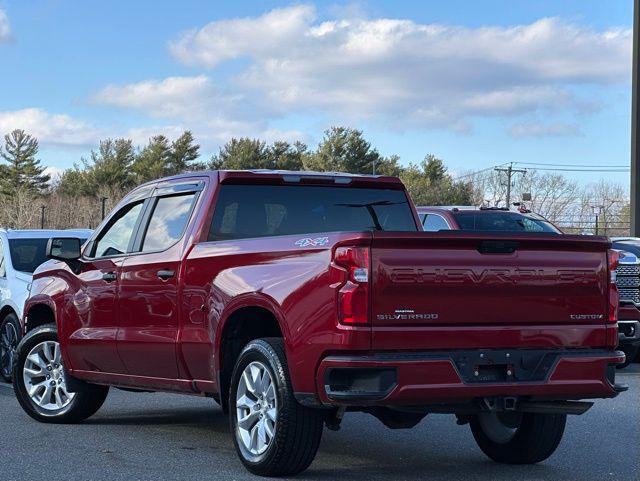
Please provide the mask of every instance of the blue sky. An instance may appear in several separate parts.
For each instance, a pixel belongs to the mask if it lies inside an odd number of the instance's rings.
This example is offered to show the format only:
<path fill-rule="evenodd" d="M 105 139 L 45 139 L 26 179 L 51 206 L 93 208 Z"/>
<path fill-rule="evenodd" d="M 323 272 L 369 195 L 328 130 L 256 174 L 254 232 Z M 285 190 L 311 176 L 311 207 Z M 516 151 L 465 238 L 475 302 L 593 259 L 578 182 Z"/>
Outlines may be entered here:
<path fill-rule="evenodd" d="M 60 169 L 70 167 L 106 137 L 131 136 L 139 145 L 156 132 L 174 137 L 183 129 L 193 129 L 206 157 L 232 135 L 292 140 L 299 138 L 315 147 L 325 128 L 339 123 L 359 128 L 384 155 L 399 154 L 403 163 L 419 161 L 427 152 L 439 155 L 456 174 L 510 161 L 625 166 L 629 161 L 631 30 L 632 1 L 392 1 L 294 3 L 275 1 L 88 2 L 54 0 L 0 1 L 0 132 L 22 127 L 40 137 L 42 163 Z M 604 173 L 596 175 L 626 183 L 626 173 Z M 594 180 L 594 174 L 568 173 L 584 184 Z"/>

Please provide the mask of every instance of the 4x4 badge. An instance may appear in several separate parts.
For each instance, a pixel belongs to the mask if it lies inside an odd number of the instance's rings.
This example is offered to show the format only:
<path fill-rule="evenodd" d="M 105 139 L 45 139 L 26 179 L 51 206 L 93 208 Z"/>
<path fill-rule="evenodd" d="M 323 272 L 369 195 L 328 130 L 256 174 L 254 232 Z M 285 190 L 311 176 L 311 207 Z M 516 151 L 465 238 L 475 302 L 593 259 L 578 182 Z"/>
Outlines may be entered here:
<path fill-rule="evenodd" d="M 329 237 L 319 237 L 317 238 L 303 238 L 296 241 L 294 245 L 301 247 L 317 247 L 326 246 L 329 242 Z"/>

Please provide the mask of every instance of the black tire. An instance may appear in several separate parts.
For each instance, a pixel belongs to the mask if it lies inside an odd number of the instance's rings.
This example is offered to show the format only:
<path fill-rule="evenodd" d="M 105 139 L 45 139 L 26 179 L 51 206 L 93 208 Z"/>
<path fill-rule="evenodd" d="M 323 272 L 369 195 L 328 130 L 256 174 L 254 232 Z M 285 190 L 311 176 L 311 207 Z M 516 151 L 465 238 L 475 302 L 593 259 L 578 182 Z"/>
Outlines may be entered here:
<path fill-rule="evenodd" d="M 21 338 L 21 327 L 17 316 L 13 313 L 9 313 L 0 321 L 0 377 L 7 382 L 12 382 L 13 361 L 14 363 L 16 349 Z"/>
<path fill-rule="evenodd" d="M 239 356 L 233 372 L 229 398 L 229 415 L 232 437 L 238 454 L 242 462 L 249 471 L 257 475 L 266 476 L 291 476 L 306 470 L 314 459 L 319 446 L 323 430 L 323 415 L 321 411 L 300 405 L 294 397 L 289 376 L 283 341 L 279 338 L 257 339 L 248 343 Z M 245 446 L 240 436 L 236 411 L 236 399 L 240 378 L 246 367 L 253 362 L 259 362 L 267 368 L 276 387 L 277 422 L 274 435 L 265 451 L 258 455 L 252 454 Z"/>
<path fill-rule="evenodd" d="M 58 342 L 57 329 L 55 325 L 49 324 L 37 328 L 27 334 L 19 344 L 14 365 L 13 378 L 14 391 L 21 407 L 31 418 L 44 423 L 75 423 L 83 421 L 97 412 L 103 404 L 107 396 L 109 388 L 105 386 L 87 385 L 83 391 L 74 393 L 73 397 L 70 402 L 60 409 L 55 410 L 43 408 L 33 401 L 29 395 L 23 377 L 23 372 L 27 357 L 33 348 L 46 341 Z"/>
<path fill-rule="evenodd" d="M 618 348 L 625 353 L 625 363 L 617 365 L 617 369 L 622 369 L 626 367 L 633 362 L 634 362 L 640 351 L 640 346 L 623 345 Z"/>
<path fill-rule="evenodd" d="M 566 415 L 558 414 L 523 413 L 510 415 L 515 416 L 519 419 L 510 426 L 515 427 L 515 434 L 508 440 L 497 441 L 495 435 L 489 435 L 484 421 L 479 416 L 498 416 L 494 414 L 476 416 L 471 420 L 470 424 L 473 435 L 479 447 L 488 457 L 497 462 L 508 464 L 534 464 L 545 460 L 555 452 L 562 438 L 566 422 Z M 509 424 L 508 420 L 504 421 Z"/>

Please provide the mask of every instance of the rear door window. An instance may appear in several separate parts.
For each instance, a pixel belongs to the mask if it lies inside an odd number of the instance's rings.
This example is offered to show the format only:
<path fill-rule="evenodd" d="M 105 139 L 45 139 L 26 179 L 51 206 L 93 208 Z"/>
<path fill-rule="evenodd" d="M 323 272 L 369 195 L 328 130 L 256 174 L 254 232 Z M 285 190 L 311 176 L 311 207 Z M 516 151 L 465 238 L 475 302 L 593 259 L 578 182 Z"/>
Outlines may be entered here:
<path fill-rule="evenodd" d="M 401 190 L 312 186 L 231 185 L 221 185 L 208 240 L 218 240 L 340 231 L 418 231 L 406 194 Z"/>
<path fill-rule="evenodd" d="M 181 237 L 187 225 L 193 205 L 195 197 L 195 193 L 191 193 L 186 195 L 180 195 L 158 198 L 157 202 L 152 213 L 143 244 L 142 252 L 144 252 L 164 250 L 176 243 Z"/>

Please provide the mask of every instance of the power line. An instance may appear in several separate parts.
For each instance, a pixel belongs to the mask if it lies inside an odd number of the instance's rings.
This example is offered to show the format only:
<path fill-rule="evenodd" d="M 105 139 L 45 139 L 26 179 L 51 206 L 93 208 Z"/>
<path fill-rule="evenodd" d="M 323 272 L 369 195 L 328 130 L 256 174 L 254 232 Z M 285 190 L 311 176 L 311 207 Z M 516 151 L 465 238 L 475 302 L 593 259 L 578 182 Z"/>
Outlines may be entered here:
<path fill-rule="evenodd" d="M 461 175 L 454 178 L 452 179 L 455 181 L 465 178 L 469 177 L 482 173 L 493 170 L 498 167 L 504 166 L 509 164 L 509 162 L 505 162 L 505 163 L 500 164 L 476 171 Z"/>
<path fill-rule="evenodd" d="M 615 168 L 603 169 L 604 168 L 597 169 L 593 169 L 579 168 L 575 169 L 567 168 L 546 168 L 532 167 L 528 170 L 543 171 L 547 171 L 570 172 L 583 172 L 587 173 L 589 172 L 620 173 L 625 173 L 630 171 L 630 168 Z"/>
<path fill-rule="evenodd" d="M 555 167 L 577 167 L 608 168 L 629 168 L 629 165 L 602 165 L 584 164 L 562 163 L 553 163 L 521 162 L 519 161 L 515 164 L 528 165 L 546 166 Z"/>

